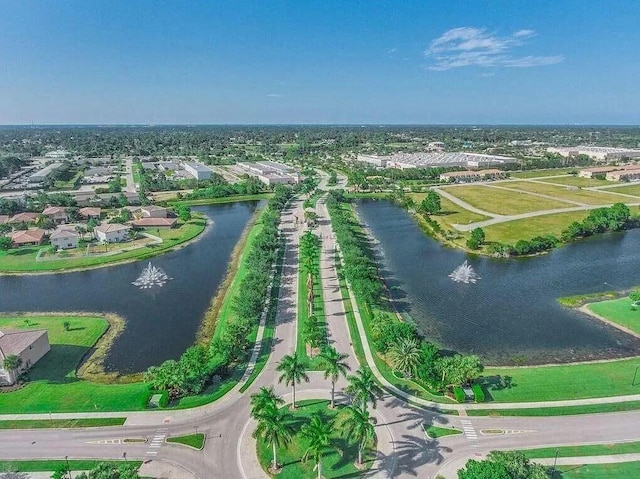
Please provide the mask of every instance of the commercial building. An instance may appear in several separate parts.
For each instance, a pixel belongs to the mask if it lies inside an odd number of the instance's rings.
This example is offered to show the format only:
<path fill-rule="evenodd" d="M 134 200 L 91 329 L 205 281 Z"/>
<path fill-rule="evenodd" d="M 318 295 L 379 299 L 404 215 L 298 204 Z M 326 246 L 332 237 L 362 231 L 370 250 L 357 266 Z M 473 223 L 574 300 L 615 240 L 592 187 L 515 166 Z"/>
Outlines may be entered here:
<path fill-rule="evenodd" d="M 186 160 L 183 164 L 184 169 L 193 177 L 198 180 L 205 180 L 210 179 L 214 172 L 211 169 L 200 163 L 194 162 L 186 162 Z"/>
<path fill-rule="evenodd" d="M 29 176 L 28 181 L 30 183 L 42 183 L 48 176 L 50 174 L 55 170 L 61 166 L 61 163 L 53 163 L 36 172 Z"/>
<path fill-rule="evenodd" d="M 444 173 L 440 175 L 440 181 L 444 181 L 462 183 L 472 182 L 486 180 L 491 180 L 502 179 L 506 177 L 506 172 L 496 169 L 488 169 L 486 170 L 473 170 L 450 172 Z"/>
<path fill-rule="evenodd" d="M 255 177 L 267 185 L 280 184 L 294 184 L 300 182 L 300 175 L 294 168 L 280 163 L 269 161 L 238 163 L 239 173 Z"/>
<path fill-rule="evenodd" d="M 614 181 L 627 182 L 636 181 L 640 180 L 640 166 L 634 165 L 635 166 L 630 166 L 623 169 L 622 170 L 612 171 L 606 174 L 606 179 L 610 181 Z"/>
<path fill-rule="evenodd" d="M 492 166 L 501 166 L 517 162 L 516 158 L 501 156 L 474 153 L 458 152 L 423 152 L 421 153 L 397 153 L 385 156 L 365 155 L 358 155 L 357 161 L 368 163 L 380 167 L 385 167 L 402 169 L 417 168 L 450 167 L 463 167 L 472 168 Z"/>
<path fill-rule="evenodd" d="M 600 161 L 608 160 L 631 159 L 640 158 L 640 149 L 635 149 L 608 147 L 588 146 L 576 146 L 574 147 L 553 147 L 547 148 L 548 152 L 559 154 L 564 157 L 570 157 L 580 155 L 585 155 Z"/>

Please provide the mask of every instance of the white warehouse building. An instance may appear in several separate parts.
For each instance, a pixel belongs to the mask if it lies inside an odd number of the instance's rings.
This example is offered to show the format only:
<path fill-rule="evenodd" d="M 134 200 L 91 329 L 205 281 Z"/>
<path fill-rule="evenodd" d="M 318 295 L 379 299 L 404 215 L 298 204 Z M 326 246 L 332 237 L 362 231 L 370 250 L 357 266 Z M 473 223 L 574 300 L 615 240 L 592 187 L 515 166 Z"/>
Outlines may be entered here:
<path fill-rule="evenodd" d="M 205 180 L 210 179 L 213 174 L 213 170 L 200 163 L 194 162 L 184 162 L 183 165 L 185 170 L 197 180 Z"/>

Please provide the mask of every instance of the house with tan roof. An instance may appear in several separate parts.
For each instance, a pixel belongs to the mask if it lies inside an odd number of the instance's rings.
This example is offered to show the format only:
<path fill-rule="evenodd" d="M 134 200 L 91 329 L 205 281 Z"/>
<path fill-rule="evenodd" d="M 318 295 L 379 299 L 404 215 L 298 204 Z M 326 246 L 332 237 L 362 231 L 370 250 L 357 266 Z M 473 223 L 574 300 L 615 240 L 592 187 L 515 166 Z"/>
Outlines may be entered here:
<path fill-rule="evenodd" d="M 155 218 L 152 217 L 148 218 L 141 218 L 133 221 L 132 224 L 135 227 L 145 228 L 149 227 L 162 228 L 173 228 L 177 222 L 177 218 Z"/>
<path fill-rule="evenodd" d="M 15 231 L 11 233 L 11 238 L 13 246 L 16 247 L 30 245 L 39 245 L 43 242 L 45 235 L 45 230 L 37 228 L 36 229 L 22 230 Z"/>
<path fill-rule="evenodd" d="M 57 228 L 50 236 L 50 240 L 51 244 L 59 249 L 65 249 L 74 248 L 78 247 L 79 238 L 79 234 L 73 229 L 67 228 Z"/>
<path fill-rule="evenodd" d="M 99 207 L 86 207 L 79 209 L 78 212 L 79 217 L 86 219 L 95 219 L 99 220 L 101 215 L 101 208 Z"/>
<path fill-rule="evenodd" d="M 0 331 L 0 385 L 11 385 L 15 383 L 20 373 L 29 369 L 50 350 L 50 347 L 47 329 L 13 330 L 6 329 Z M 21 363 L 17 371 L 9 371 L 4 368 L 4 360 L 10 356 L 16 356 L 20 359 Z"/>
<path fill-rule="evenodd" d="M 8 215 L 0 215 L 0 224 L 4 224 L 8 223 L 10 216 Z"/>
<path fill-rule="evenodd" d="M 63 224 L 69 222 L 69 217 L 65 208 L 56 206 L 50 206 L 44 209 L 42 214 L 53 221 L 56 224 Z"/>
<path fill-rule="evenodd" d="M 115 223 L 112 224 L 104 223 L 94 228 L 94 234 L 97 240 L 106 243 L 110 243 L 126 241 L 128 238 L 131 227 L 123 224 Z"/>
<path fill-rule="evenodd" d="M 154 205 L 150 205 L 146 206 L 142 206 L 140 209 L 142 217 L 147 218 L 167 218 L 168 213 L 168 209 L 166 208 Z"/>
<path fill-rule="evenodd" d="M 9 224 L 24 223 L 34 223 L 38 217 L 38 213 L 25 212 L 27 213 L 19 213 L 11 217 L 8 221 Z"/>

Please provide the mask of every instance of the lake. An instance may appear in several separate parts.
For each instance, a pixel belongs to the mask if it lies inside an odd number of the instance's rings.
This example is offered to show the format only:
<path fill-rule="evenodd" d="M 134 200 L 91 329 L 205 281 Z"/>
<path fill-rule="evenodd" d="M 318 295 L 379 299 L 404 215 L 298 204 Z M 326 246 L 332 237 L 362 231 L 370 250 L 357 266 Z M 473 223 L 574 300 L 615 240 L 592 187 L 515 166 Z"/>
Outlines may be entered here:
<path fill-rule="evenodd" d="M 607 234 L 576 242 L 542 256 L 518 259 L 496 259 L 474 255 L 444 246 L 424 233 L 408 212 L 387 201 L 363 200 L 357 203 L 357 212 L 377 241 L 376 251 L 379 255 L 384 275 L 400 311 L 408 313 L 424 335 L 444 347 L 465 353 L 477 354 L 490 364 L 539 364 L 623 357 L 640 354 L 640 340 L 579 312 L 561 306 L 557 301 L 559 297 L 629 288 L 640 284 L 640 230 Z M 466 259 L 481 277 L 476 284 L 456 283 L 447 276 Z"/>
<path fill-rule="evenodd" d="M 138 277 L 149 260 L 71 273 L 22 276 L 0 276 L 0 308 L 3 312 L 36 311 L 52 312 L 67 311 L 113 312 L 125 318 L 127 327 L 115 341 L 105 362 L 105 370 L 127 373 L 142 371 L 167 359 L 176 359 L 193 343 L 202 318 L 218 288 L 224 279 L 232 252 L 249 220 L 260 203 L 253 201 L 195 207 L 191 210 L 206 214 L 213 222 L 212 226 L 202 234 L 199 240 L 180 249 L 151 258 L 153 265 L 164 269 L 171 279 L 162 287 L 140 289 L 132 284 Z"/>

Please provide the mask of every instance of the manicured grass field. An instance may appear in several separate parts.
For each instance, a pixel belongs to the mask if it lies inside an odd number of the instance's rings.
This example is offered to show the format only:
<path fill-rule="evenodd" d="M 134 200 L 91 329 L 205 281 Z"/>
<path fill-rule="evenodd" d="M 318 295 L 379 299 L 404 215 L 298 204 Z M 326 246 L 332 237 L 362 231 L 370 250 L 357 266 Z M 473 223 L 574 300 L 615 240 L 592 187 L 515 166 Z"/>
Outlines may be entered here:
<path fill-rule="evenodd" d="M 632 303 L 630 299 L 626 297 L 618 299 L 598 302 L 590 304 L 587 308 L 597 314 L 604 317 L 609 320 L 640 334 L 640 311 L 635 308 L 632 309 Z"/>
<path fill-rule="evenodd" d="M 59 270 L 94 266 L 126 260 L 148 258 L 159 254 L 179 244 L 194 238 L 204 230 L 206 223 L 204 216 L 195 214 L 191 220 L 177 228 L 169 229 L 159 229 L 151 228 L 144 231 L 162 238 L 164 242 L 158 245 L 152 245 L 114 255 L 98 257 L 86 257 L 75 259 L 63 259 L 52 261 L 45 261 L 37 262 L 35 258 L 38 251 L 43 247 L 24 247 L 0 251 L 0 272 L 21 272 Z"/>
<path fill-rule="evenodd" d="M 126 418 L 85 418 L 81 419 L 25 420 L 0 420 L 0 429 L 28 429 L 51 428 L 82 428 L 93 427 L 116 426 L 122 426 L 125 422 Z"/>
<path fill-rule="evenodd" d="M 357 451 L 358 445 L 344 436 L 344 429 L 340 424 L 346 414 L 339 408 L 332 410 L 328 408 L 329 401 L 316 400 L 298 401 L 296 411 L 292 412 L 294 433 L 292 441 L 288 446 L 277 448 L 277 459 L 279 464 L 283 465 L 282 471 L 275 477 L 279 479 L 292 479 L 317 478 L 317 472 L 313 470 L 315 465 L 311 459 L 302 463 L 302 458 L 308 446 L 308 442 L 299 433 L 302 426 L 308 422 L 312 413 L 319 412 L 326 421 L 333 421 L 334 429 L 335 446 L 343 453 L 341 454 L 335 449 L 328 449 L 322 460 L 322 474 L 324 478 L 355 477 L 360 476 L 360 471 L 355 467 L 354 463 L 357 458 Z M 266 472 L 272 461 L 272 447 L 261 440 L 257 440 L 258 460 Z M 370 444 L 363 455 L 367 468 L 371 467 L 375 453 L 374 444 Z"/>
<path fill-rule="evenodd" d="M 574 221 L 582 221 L 588 215 L 588 211 L 574 211 L 576 212 L 560 213 L 538 216 L 491 225 L 484 228 L 487 242 L 514 243 L 521 239 L 529 239 L 535 236 L 551 233 L 559 238 L 562 232 Z"/>
<path fill-rule="evenodd" d="M 609 188 L 603 191 L 616 192 L 631 195 L 640 196 L 640 184 L 629 184 L 631 185 L 617 187 L 613 188 Z"/>
<path fill-rule="evenodd" d="M 633 383 L 636 367 L 640 365 L 640 357 L 620 360 L 596 363 L 550 366 L 511 368 L 486 368 L 483 374 L 484 378 L 483 382 L 487 387 L 489 397 L 498 402 L 513 402 L 546 401 L 590 398 L 636 394 L 640 394 L 640 379 Z M 497 376 L 508 378 L 506 387 L 498 386 Z"/>
<path fill-rule="evenodd" d="M 564 208 L 570 206 L 567 203 L 533 196 L 522 192 L 514 191 L 509 191 L 488 186 L 469 185 L 471 186 L 462 186 L 442 188 L 449 193 L 477 208 L 491 213 L 505 215 L 511 215 L 549 209 Z M 500 183 L 499 186 L 512 188 L 512 183 Z"/>
<path fill-rule="evenodd" d="M 521 450 L 529 459 L 540 458 L 548 458 L 555 457 L 556 453 L 561 457 L 595 456 L 600 455 L 611 455 L 632 453 L 636 453 L 640 452 L 640 442 L 624 442 L 620 443 L 593 445 L 555 447 Z"/>
<path fill-rule="evenodd" d="M 563 175 L 567 175 L 570 169 L 544 169 L 542 170 L 536 170 L 520 171 L 510 172 L 511 177 L 518 178 L 533 178 L 553 176 Z"/>
<path fill-rule="evenodd" d="M 108 324 L 103 318 L 71 316 L 19 316 L 0 318 L 0 328 L 15 329 L 48 329 L 51 349 L 28 373 L 29 381 L 25 387 L 9 393 L 0 394 L 0 410 L 4 413 L 33 413 L 87 411 L 119 411 L 144 409 L 149 395 L 148 387 L 142 383 L 122 384 L 98 384 L 78 379 L 75 374 L 77 365 L 85 354 L 96 342 L 107 328 Z M 63 326 L 64 321 L 70 321 L 70 331 L 66 331 Z M 29 326 L 24 320 L 30 321 Z"/>
<path fill-rule="evenodd" d="M 570 175 L 565 177 L 555 178 L 544 178 L 540 180 L 542 181 L 562 185 L 581 187 L 588 187 L 601 186 L 614 185 L 618 183 L 611 181 L 597 179 L 593 178 L 586 178 L 575 176 Z"/>
<path fill-rule="evenodd" d="M 628 479 L 640 477 L 640 462 L 631 462 L 607 464 L 595 464 L 568 466 L 561 466 L 557 468 L 562 472 L 561 479 Z"/>
<path fill-rule="evenodd" d="M 182 444 L 200 450 L 204 447 L 205 439 L 205 435 L 202 433 L 197 433 L 189 435 L 182 436 L 170 437 L 165 440 L 169 443 L 173 443 Z"/>
<path fill-rule="evenodd" d="M 491 218 L 467 210 L 457 205 L 448 199 L 441 196 L 441 212 L 437 215 L 430 216 L 447 229 L 451 229 L 453 224 L 467 224 L 481 221 Z M 419 205 L 426 196 L 426 193 L 413 193 L 408 195 Z"/>
<path fill-rule="evenodd" d="M 428 425 L 423 425 L 424 430 L 428 437 L 433 439 L 437 439 L 441 437 L 445 437 L 451 435 L 455 435 L 462 434 L 462 431 L 457 429 L 441 427 L 432 425 L 426 426 Z"/>
<path fill-rule="evenodd" d="M 215 204 L 220 204 L 243 201 L 256 201 L 269 199 L 272 195 L 271 193 L 259 193 L 261 194 L 249 195 L 237 195 L 217 198 L 213 198 L 190 200 L 182 200 L 169 202 L 171 205 L 178 204 L 183 204 L 189 206 L 193 206 Z"/>
<path fill-rule="evenodd" d="M 587 190 L 569 187 L 561 185 L 554 185 L 525 181 L 503 183 L 502 186 L 521 191 L 537 193 L 552 196 L 560 200 L 566 200 L 591 205 L 606 205 L 621 202 L 628 202 L 629 198 L 622 196 L 596 190 Z M 567 207 L 572 206 L 562 202 L 563 207 Z M 539 206 L 537 210 L 548 209 Z M 538 200 L 545 200 L 542 198 L 534 197 Z"/>

